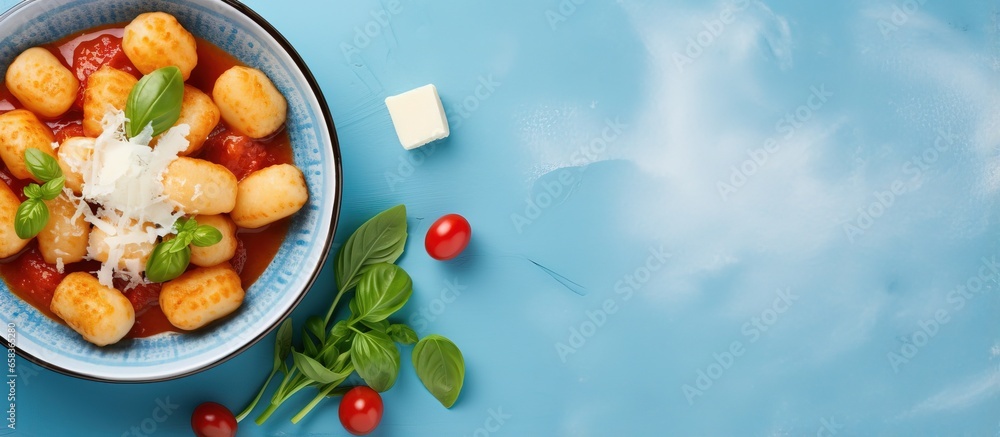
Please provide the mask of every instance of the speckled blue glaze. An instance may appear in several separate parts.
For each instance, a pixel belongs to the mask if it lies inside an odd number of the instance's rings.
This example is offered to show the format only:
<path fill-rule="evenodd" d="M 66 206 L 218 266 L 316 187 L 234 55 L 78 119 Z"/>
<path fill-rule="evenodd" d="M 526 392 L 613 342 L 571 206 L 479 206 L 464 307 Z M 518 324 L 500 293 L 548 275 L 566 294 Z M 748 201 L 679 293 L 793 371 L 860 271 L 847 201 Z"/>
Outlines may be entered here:
<path fill-rule="evenodd" d="M 8 13 L 0 25 L 0 65 L 5 65 L 26 48 L 62 38 L 72 33 L 107 24 L 127 22 L 142 12 L 158 9 L 173 14 L 191 32 L 214 43 L 247 64 L 263 70 L 288 100 L 288 128 L 296 165 L 304 172 L 311 196 L 308 204 L 294 218 L 288 234 L 273 262 L 247 292 L 244 304 L 233 317 L 190 335 L 162 334 L 151 338 L 128 340 L 102 349 L 91 345 L 67 327 L 53 321 L 7 291 L 5 284 L 0 295 L 0 322 L 17 326 L 17 348 L 51 366 L 92 378 L 130 381 L 153 380 L 182 375 L 215 363 L 237 351 L 272 327 L 298 300 L 310 279 L 309 272 L 318 268 L 330 230 L 336 197 L 337 178 L 331 137 L 323 113 L 308 82 L 294 61 L 268 33 L 232 7 L 220 1 L 71 1 L 39 1 L 26 3 Z"/>

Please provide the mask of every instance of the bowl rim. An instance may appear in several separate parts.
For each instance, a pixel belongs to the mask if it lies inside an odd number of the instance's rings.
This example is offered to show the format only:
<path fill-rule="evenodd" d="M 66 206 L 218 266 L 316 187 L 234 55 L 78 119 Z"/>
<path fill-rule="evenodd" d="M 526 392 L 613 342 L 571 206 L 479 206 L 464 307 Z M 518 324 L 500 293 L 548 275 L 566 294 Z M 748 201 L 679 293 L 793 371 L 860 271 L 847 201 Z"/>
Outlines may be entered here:
<path fill-rule="evenodd" d="M 342 159 L 336 128 L 327 101 L 317 80 L 301 56 L 287 39 L 272 25 L 258 13 L 238 0 L 217 0 L 243 14 L 273 38 L 288 55 L 300 71 L 314 94 L 330 136 L 335 172 L 335 181 L 333 207 L 331 221 L 318 262 L 311 273 L 302 291 L 283 314 L 260 334 L 236 350 L 205 365 L 182 373 L 150 378 L 124 380 L 108 379 L 74 371 L 50 363 L 24 351 L 15 344 L 13 348 L 17 355 L 43 368 L 80 379 L 98 382 L 121 384 L 135 384 L 161 382 L 184 378 L 213 368 L 241 354 L 266 337 L 291 315 L 314 285 L 328 259 L 339 219 L 342 199 L 343 182 Z M 0 21 L 30 4 L 45 0 L 22 0 L 0 15 Z M 0 345 L 7 350 L 12 349 L 6 337 L 0 335 Z"/>

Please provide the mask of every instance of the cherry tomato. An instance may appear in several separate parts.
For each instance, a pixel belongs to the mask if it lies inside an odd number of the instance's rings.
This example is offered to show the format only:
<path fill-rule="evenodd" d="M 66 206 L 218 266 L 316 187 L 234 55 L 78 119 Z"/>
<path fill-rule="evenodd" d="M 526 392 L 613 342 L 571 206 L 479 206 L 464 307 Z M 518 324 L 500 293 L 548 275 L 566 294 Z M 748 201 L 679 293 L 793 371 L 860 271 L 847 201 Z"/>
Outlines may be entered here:
<path fill-rule="evenodd" d="M 199 405 L 192 414 L 191 421 L 192 429 L 197 437 L 235 437 L 237 430 L 237 422 L 233 414 L 225 406 L 212 402 L 206 402 Z"/>
<path fill-rule="evenodd" d="M 122 38 L 107 34 L 103 34 L 96 38 L 80 43 L 74 51 L 73 66 L 77 79 L 83 83 L 91 74 L 106 65 L 138 76 L 138 70 L 126 55 L 122 47 Z"/>
<path fill-rule="evenodd" d="M 358 386 L 348 391 L 341 400 L 339 408 L 339 417 L 342 424 L 347 431 L 354 435 L 363 436 L 372 432 L 379 424 L 383 414 L 383 405 L 380 395 L 374 390 L 365 386 Z"/>
<path fill-rule="evenodd" d="M 78 109 L 82 109 L 85 84 L 90 75 L 105 65 L 124 71 L 137 76 L 141 76 L 138 70 L 129 59 L 122 49 L 122 38 L 111 35 L 105 34 L 91 40 L 80 43 L 74 51 L 73 66 L 75 74 L 81 85 L 77 100 L 75 104 Z"/>
<path fill-rule="evenodd" d="M 432 224 L 426 236 L 425 243 L 426 250 L 430 256 L 438 260 L 449 260 L 455 258 L 466 248 L 470 241 L 472 232 L 470 224 L 463 216 L 456 214 L 449 214 L 440 218 Z"/>
<path fill-rule="evenodd" d="M 264 145 L 250 138 L 225 128 L 217 128 L 210 135 L 204 145 L 204 159 L 225 166 L 240 180 L 255 171 L 273 164 Z"/>
<path fill-rule="evenodd" d="M 55 266 L 47 263 L 37 249 L 33 247 L 23 252 L 19 257 L 5 265 L 5 279 L 9 282 L 12 289 L 25 290 L 28 298 L 42 308 L 49 308 L 55 290 L 61 281 L 65 278 L 66 274 L 59 273 Z"/>

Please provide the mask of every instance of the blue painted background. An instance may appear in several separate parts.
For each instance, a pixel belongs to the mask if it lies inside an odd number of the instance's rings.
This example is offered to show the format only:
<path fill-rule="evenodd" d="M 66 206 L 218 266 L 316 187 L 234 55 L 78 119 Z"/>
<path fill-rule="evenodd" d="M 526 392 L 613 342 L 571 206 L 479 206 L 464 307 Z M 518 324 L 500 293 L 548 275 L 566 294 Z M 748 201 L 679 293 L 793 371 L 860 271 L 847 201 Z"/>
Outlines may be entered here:
<path fill-rule="evenodd" d="M 496 2 L 362 0 L 353 2 L 247 0 L 295 45 L 321 82 L 337 125 L 344 158 L 344 196 L 338 244 L 366 218 L 398 202 L 409 207 L 411 238 L 401 264 L 414 277 L 415 293 L 402 313 L 421 335 L 443 333 L 462 347 L 468 367 L 465 388 L 455 408 L 445 410 L 425 391 L 407 362 L 395 387 L 384 395 L 386 414 L 376 436 L 869 435 L 1000 435 L 1000 129 L 1000 6 L 995 0 L 757 1 L 523 0 Z M 76 380 L 17 361 L 17 427 L 19 435 L 172 435 L 188 433 L 190 411 L 200 402 L 213 399 L 239 411 L 271 366 L 273 336 L 220 367 L 182 380 L 147 385 L 110 385 Z M 416 151 L 406 152 L 397 143 L 383 98 L 428 83 L 437 84 L 451 121 L 451 138 Z M 262 428 L 245 421 L 240 435 L 346 435 L 337 419 L 335 400 L 325 402 L 297 427 L 287 421 L 313 394 L 296 396 Z M 431 260 L 422 249 L 422 238 L 434 218 L 452 212 L 464 214 L 474 226 L 474 243 L 460 259 L 446 263 Z M 332 297 L 330 266 L 295 313 L 296 320 L 324 311 Z"/>

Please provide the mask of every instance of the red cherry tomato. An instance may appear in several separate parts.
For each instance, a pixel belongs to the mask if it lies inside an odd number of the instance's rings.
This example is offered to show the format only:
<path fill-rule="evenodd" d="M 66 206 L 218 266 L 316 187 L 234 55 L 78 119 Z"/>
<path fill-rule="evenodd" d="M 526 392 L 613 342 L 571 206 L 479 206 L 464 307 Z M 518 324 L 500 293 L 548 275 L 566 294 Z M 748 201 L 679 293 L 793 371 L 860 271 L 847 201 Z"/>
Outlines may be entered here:
<path fill-rule="evenodd" d="M 426 250 L 430 256 L 438 260 L 449 260 L 455 258 L 466 248 L 470 241 L 472 232 L 470 224 L 463 216 L 456 214 L 449 214 L 440 218 L 432 224 L 426 236 L 425 243 Z"/>
<path fill-rule="evenodd" d="M 140 74 L 137 69 L 127 56 L 122 47 L 122 38 L 107 34 L 105 34 L 91 40 L 80 43 L 74 51 L 73 67 L 78 80 L 83 82 L 94 72 L 106 65 L 136 75 Z"/>
<path fill-rule="evenodd" d="M 225 166 L 240 180 L 255 171 L 273 164 L 264 145 L 250 138 L 228 129 L 217 128 L 210 135 L 204 144 L 204 159 Z"/>
<path fill-rule="evenodd" d="M 235 437 L 237 430 L 237 422 L 233 414 L 225 406 L 212 402 L 205 402 L 198 406 L 194 411 L 191 418 L 192 429 L 197 437 Z"/>
<path fill-rule="evenodd" d="M 81 85 L 77 100 L 75 104 L 78 109 L 82 109 L 85 85 L 89 76 L 103 66 L 107 65 L 134 75 L 138 78 L 141 74 L 124 52 L 122 46 L 122 38 L 111 35 L 105 34 L 91 40 L 80 43 L 74 51 L 73 66 L 75 74 Z"/>
<path fill-rule="evenodd" d="M 14 289 L 27 291 L 29 299 L 45 309 L 50 305 L 55 290 L 66 274 L 59 273 L 55 266 L 47 263 L 37 249 L 31 248 L 3 267 L 14 268 L 5 272 L 5 276 L 9 271 L 15 274 L 6 276 Z"/>
<path fill-rule="evenodd" d="M 363 436 L 373 432 L 380 422 L 383 414 L 383 405 L 380 395 L 374 390 L 365 386 L 359 386 L 348 391 L 341 400 L 339 408 L 339 418 L 344 428 L 353 435 Z"/>

